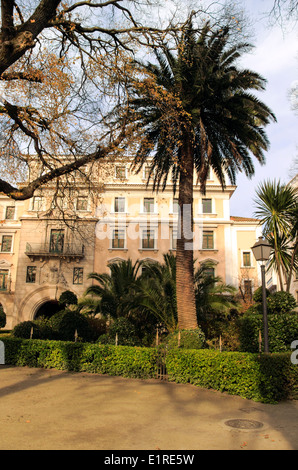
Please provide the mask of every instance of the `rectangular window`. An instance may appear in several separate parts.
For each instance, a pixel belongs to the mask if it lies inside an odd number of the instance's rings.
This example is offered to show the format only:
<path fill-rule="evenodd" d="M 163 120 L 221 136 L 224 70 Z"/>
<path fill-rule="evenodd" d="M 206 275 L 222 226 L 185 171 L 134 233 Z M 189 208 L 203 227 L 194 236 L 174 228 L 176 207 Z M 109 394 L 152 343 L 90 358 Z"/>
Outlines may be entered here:
<path fill-rule="evenodd" d="M 73 284 L 79 284 L 79 285 L 83 284 L 83 268 L 81 267 L 75 267 L 73 270 Z"/>
<path fill-rule="evenodd" d="M 10 220 L 15 218 L 15 206 L 8 206 L 6 207 L 5 218 L 6 220 Z"/>
<path fill-rule="evenodd" d="M 32 210 L 39 211 L 42 209 L 42 197 L 40 196 L 35 196 L 33 197 L 32 206 Z"/>
<path fill-rule="evenodd" d="M 211 267 L 207 267 L 206 269 L 205 267 L 204 274 L 208 277 L 210 277 L 214 278 L 215 276 L 215 268 Z"/>
<path fill-rule="evenodd" d="M 0 291 L 4 291 L 8 290 L 8 281 L 9 271 L 7 270 L 2 270 L 1 268 L 0 273 Z"/>
<path fill-rule="evenodd" d="M 114 212 L 119 212 L 124 213 L 125 211 L 125 198 L 123 197 L 115 197 L 114 206 Z"/>
<path fill-rule="evenodd" d="M 177 230 L 172 230 L 172 250 L 176 250 L 177 248 Z"/>
<path fill-rule="evenodd" d="M 11 252 L 12 246 L 12 238 L 14 238 L 10 235 L 3 235 L 2 237 L 1 252 L 5 252 L 7 253 Z"/>
<path fill-rule="evenodd" d="M 26 283 L 35 283 L 36 281 L 36 266 L 27 266 L 26 281 Z"/>
<path fill-rule="evenodd" d="M 123 179 L 127 178 L 126 177 L 126 167 L 124 166 L 116 166 L 115 170 L 115 174 L 116 178 Z"/>
<path fill-rule="evenodd" d="M 205 198 L 207 199 L 202 199 L 202 210 L 203 214 L 211 214 L 212 212 L 212 199 L 209 199 Z"/>
<path fill-rule="evenodd" d="M 143 178 L 147 181 L 148 181 L 150 174 L 150 166 L 146 166 L 144 169 L 143 176 Z"/>
<path fill-rule="evenodd" d="M 76 210 L 79 211 L 87 211 L 88 209 L 88 198 L 83 196 L 81 196 L 77 198 Z"/>
<path fill-rule="evenodd" d="M 244 280 L 244 294 L 245 298 L 251 300 L 252 298 L 252 281 L 250 280 Z"/>
<path fill-rule="evenodd" d="M 179 199 L 175 198 L 173 200 L 173 213 L 178 214 L 179 212 L 179 207 L 178 200 Z"/>
<path fill-rule="evenodd" d="M 246 267 L 251 267 L 251 253 L 249 252 L 243 252 L 243 266 Z"/>
<path fill-rule="evenodd" d="M 213 231 L 203 231 L 203 241 L 202 248 L 205 249 L 214 249 L 214 235 Z"/>
<path fill-rule="evenodd" d="M 155 247 L 155 235 L 154 230 L 143 230 L 142 235 L 142 248 L 145 249 L 154 249 Z"/>
<path fill-rule="evenodd" d="M 61 253 L 63 252 L 64 244 L 64 230 L 58 229 L 53 229 L 51 230 L 50 241 L 50 252 L 53 253 Z"/>
<path fill-rule="evenodd" d="M 112 248 L 119 249 L 124 249 L 125 247 L 125 230 L 115 230 L 113 231 Z"/>
<path fill-rule="evenodd" d="M 143 207 L 144 213 L 153 213 L 154 211 L 154 198 L 144 198 L 144 205 Z"/>

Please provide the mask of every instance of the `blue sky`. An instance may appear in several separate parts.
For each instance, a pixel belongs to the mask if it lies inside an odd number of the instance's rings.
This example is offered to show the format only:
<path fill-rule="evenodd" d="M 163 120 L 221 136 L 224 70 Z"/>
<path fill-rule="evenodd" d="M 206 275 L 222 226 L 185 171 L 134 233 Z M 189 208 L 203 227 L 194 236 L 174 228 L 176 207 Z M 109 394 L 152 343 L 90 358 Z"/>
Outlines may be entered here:
<path fill-rule="evenodd" d="M 237 188 L 231 199 L 231 215 L 250 217 L 254 215 L 255 207 L 253 202 L 257 186 L 267 179 L 279 179 L 286 184 L 294 176 L 293 171 L 294 158 L 298 158 L 298 114 L 292 110 L 289 94 L 293 82 L 298 81 L 298 27 L 292 29 L 288 24 L 286 30 L 282 29 L 280 25 L 269 26 L 268 21 L 262 13 L 270 10 L 273 4 L 273 0 L 245 0 L 244 3 L 254 26 L 255 36 L 252 43 L 255 47 L 253 52 L 243 57 L 241 65 L 249 68 L 261 74 L 268 81 L 266 91 L 261 93 L 260 97 L 273 111 L 277 119 L 277 123 L 270 124 L 266 129 L 270 144 L 270 148 L 266 155 L 266 164 L 261 167 L 255 159 L 255 176 L 249 180 L 245 175 L 239 174 L 237 178 Z"/>

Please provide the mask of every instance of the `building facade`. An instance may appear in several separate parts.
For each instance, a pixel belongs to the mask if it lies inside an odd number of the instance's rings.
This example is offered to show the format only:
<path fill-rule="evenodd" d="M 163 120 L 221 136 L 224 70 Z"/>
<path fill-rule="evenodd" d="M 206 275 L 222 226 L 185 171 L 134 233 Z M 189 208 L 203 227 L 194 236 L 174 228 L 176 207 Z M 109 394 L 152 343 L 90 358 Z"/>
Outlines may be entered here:
<path fill-rule="evenodd" d="M 176 241 L 179 236 L 178 219 L 178 194 L 174 196 L 172 184 L 168 184 L 164 191 L 154 192 L 151 182 L 147 183 L 149 169 L 145 167 L 137 174 L 131 171 L 129 161 L 112 162 L 98 171 L 97 176 L 101 182 L 92 194 L 84 185 L 77 184 L 62 194 L 56 193 L 53 200 L 54 188 L 48 187 L 43 189 L 31 199 L 26 201 L 13 201 L 4 195 L 0 196 L 0 302 L 7 316 L 7 329 L 12 328 L 21 321 L 30 320 L 55 309 L 60 295 L 64 290 L 71 290 L 80 298 L 92 281 L 87 279 L 90 272 L 108 272 L 108 263 L 129 258 L 134 262 L 138 259 L 163 262 L 163 254 L 176 249 Z M 213 264 L 210 268 L 215 276 L 220 276 L 224 282 L 237 288 L 243 297 L 249 298 L 260 283 L 258 268 L 252 254 L 251 248 L 261 233 L 257 219 L 230 216 L 230 199 L 236 190 L 236 186 L 229 186 L 223 191 L 212 170 L 208 177 L 206 194 L 202 196 L 199 185 L 194 184 L 193 206 L 194 222 L 192 247 L 196 266 L 207 262 Z"/>

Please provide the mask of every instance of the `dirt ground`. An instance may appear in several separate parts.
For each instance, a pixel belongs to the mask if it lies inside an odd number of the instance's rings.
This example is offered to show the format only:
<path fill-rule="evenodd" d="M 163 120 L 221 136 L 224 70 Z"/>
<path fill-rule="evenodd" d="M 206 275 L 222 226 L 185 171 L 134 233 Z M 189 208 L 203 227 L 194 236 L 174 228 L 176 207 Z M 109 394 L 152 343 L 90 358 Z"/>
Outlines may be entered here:
<path fill-rule="evenodd" d="M 72 373 L 63 371 L 14 367 L 1 365 L 0 370 L 0 450 L 150 450 L 154 451 L 175 450 L 183 451 L 192 450 L 298 450 L 298 401 L 289 401 L 275 405 L 263 404 L 218 392 L 199 388 L 191 385 L 182 385 L 154 380 L 129 379 L 84 373 Z"/>

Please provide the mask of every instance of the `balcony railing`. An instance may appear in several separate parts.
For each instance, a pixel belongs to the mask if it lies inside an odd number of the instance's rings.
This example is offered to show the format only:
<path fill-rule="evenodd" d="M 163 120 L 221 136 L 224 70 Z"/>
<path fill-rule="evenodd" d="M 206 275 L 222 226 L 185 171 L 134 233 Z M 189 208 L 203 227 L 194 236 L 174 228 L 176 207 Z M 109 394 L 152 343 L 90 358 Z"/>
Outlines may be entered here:
<path fill-rule="evenodd" d="M 56 258 L 65 259 L 69 261 L 74 260 L 78 261 L 84 257 L 85 248 L 84 245 L 72 244 L 67 243 L 62 246 L 57 247 L 50 244 L 32 244 L 27 243 L 25 253 L 32 261 L 37 258 L 43 259 L 46 258 Z"/>

